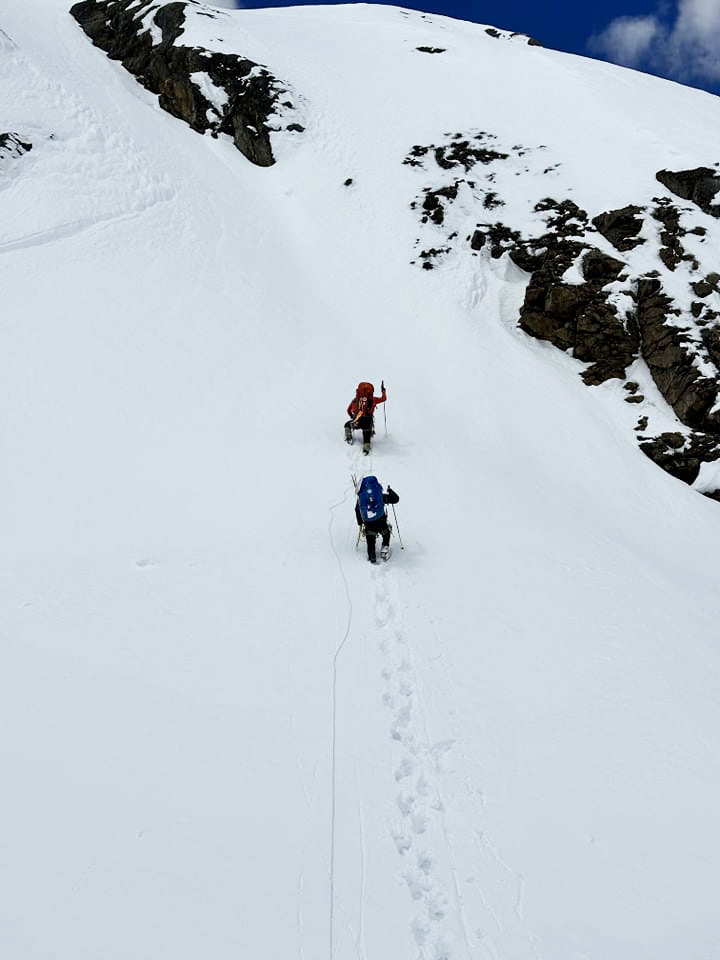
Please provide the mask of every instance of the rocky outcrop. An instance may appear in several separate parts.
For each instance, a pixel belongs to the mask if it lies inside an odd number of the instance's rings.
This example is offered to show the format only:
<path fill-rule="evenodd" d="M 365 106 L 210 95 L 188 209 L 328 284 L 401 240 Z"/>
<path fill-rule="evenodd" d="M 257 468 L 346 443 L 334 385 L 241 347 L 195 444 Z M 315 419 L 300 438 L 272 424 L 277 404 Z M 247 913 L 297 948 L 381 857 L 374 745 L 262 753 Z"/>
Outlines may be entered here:
<path fill-rule="evenodd" d="M 506 253 L 517 266 L 531 274 L 518 323 L 527 334 L 550 342 L 591 366 L 582 374 L 586 382 L 594 385 L 612 377 L 622 377 L 637 353 L 637 334 L 634 325 L 627 325 L 608 301 L 604 288 L 618 279 L 626 264 L 583 242 L 588 222 L 587 213 L 570 200 L 558 201 L 546 198 L 535 205 L 535 212 L 544 214 L 547 231 L 536 238 L 523 238 L 519 233 L 497 223 L 487 228 L 477 227 L 470 239 L 471 248 L 478 251 L 488 244 L 492 257 L 497 258 Z M 565 277 L 574 267 L 575 274 L 571 282 Z"/>
<path fill-rule="evenodd" d="M 623 378 L 627 368 L 637 356 L 638 340 L 635 325 L 624 321 L 603 291 L 606 285 L 617 279 L 625 265 L 620 262 L 592 248 L 583 256 L 581 269 L 585 282 L 582 286 L 589 295 L 587 302 L 577 315 L 573 354 L 578 360 L 591 365 L 581 374 L 587 385 L 597 385 L 611 378 Z"/>
<path fill-rule="evenodd" d="M 460 186 L 463 181 L 455 181 L 454 183 L 436 190 L 426 190 L 422 206 L 422 222 L 425 223 L 429 220 L 438 225 L 442 225 L 444 221 L 445 211 L 444 199 L 448 200 L 452 200 L 456 199 Z"/>
<path fill-rule="evenodd" d="M 641 450 L 666 471 L 690 484 L 696 482 L 703 463 L 720 459 L 720 272 L 715 272 L 713 251 L 720 242 L 720 231 L 712 222 L 720 213 L 713 200 L 720 189 L 720 174 L 708 167 L 679 172 L 659 171 L 657 179 L 694 208 L 660 195 L 644 205 L 632 204 L 595 214 L 592 218 L 571 200 L 546 197 L 521 209 L 515 177 L 524 176 L 531 190 L 546 176 L 555 177 L 561 164 L 547 162 L 543 147 L 501 147 L 493 134 L 480 133 L 470 136 L 448 135 L 445 143 L 413 147 L 404 162 L 432 178 L 412 205 L 421 212 L 422 230 L 443 241 L 425 245 L 418 258 L 426 270 L 438 266 L 450 256 L 506 256 L 529 276 L 518 320 L 522 331 L 551 343 L 584 363 L 581 375 L 588 385 L 598 385 L 610 379 L 625 379 L 624 401 L 638 408 L 636 434 Z M 645 387 L 627 378 L 629 367 L 647 371 Z M 657 401 L 644 395 L 656 387 L 668 408 L 659 416 Z M 702 491 L 720 500 L 720 491 Z M 667 429 L 674 419 L 679 429 Z"/>
<path fill-rule="evenodd" d="M 197 46 L 184 46 L 181 42 L 188 11 L 198 16 L 197 5 L 181 2 L 159 4 L 144 0 L 83 0 L 71 8 L 71 13 L 94 44 L 123 65 L 147 89 L 158 95 L 160 107 L 183 120 L 199 133 L 225 134 L 231 137 L 238 150 L 254 164 L 266 167 L 274 163 L 271 134 L 277 130 L 298 131 L 303 129 L 294 115 L 288 89 L 264 67 L 239 55 L 216 52 Z M 212 8 L 206 8 L 201 15 L 213 18 Z"/>
<path fill-rule="evenodd" d="M 506 159 L 508 155 L 500 152 L 486 145 L 486 134 L 478 134 L 471 140 L 458 135 L 452 139 L 449 143 L 438 146 L 430 146 L 414 145 L 403 163 L 413 166 L 421 166 L 424 158 L 430 153 L 437 164 L 441 169 L 450 170 L 461 167 L 467 172 L 478 164 L 487 165 L 497 160 Z"/>
<path fill-rule="evenodd" d="M 561 240 L 554 243 L 549 237 L 546 241 L 547 251 L 539 268 L 533 271 L 520 312 L 520 327 L 532 336 L 548 340 L 590 366 L 582 374 L 587 385 L 596 385 L 614 377 L 624 377 L 626 369 L 637 356 L 638 340 L 635 326 L 624 323 L 603 292 L 604 287 L 618 278 L 624 267 L 623 263 L 593 248 L 587 248 L 577 242 Z M 564 274 L 576 262 L 582 282 L 568 283 L 563 280 Z"/>
<path fill-rule="evenodd" d="M 0 161 L 9 158 L 17 158 L 32 150 L 32 144 L 28 141 L 22 139 L 17 133 L 0 133 Z"/>
<path fill-rule="evenodd" d="M 718 293 L 720 290 L 720 274 L 712 272 L 700 280 L 692 283 L 691 285 L 694 292 L 699 298 L 705 298 L 709 296 L 713 293 Z"/>
<path fill-rule="evenodd" d="M 661 393 L 683 423 L 694 428 L 716 432 L 720 437 L 720 415 L 711 412 L 718 396 L 718 380 L 714 377 L 704 376 L 697 365 L 694 351 L 688 348 L 692 342 L 687 334 L 667 322 L 674 309 L 671 300 L 664 291 L 660 279 L 648 278 L 638 282 L 636 296 L 636 317 L 642 348 L 642 354 Z"/>
<path fill-rule="evenodd" d="M 542 43 L 529 35 L 517 32 L 502 31 L 492 27 L 487 27 L 484 32 L 494 39 L 518 39 L 523 41 L 530 46 L 542 46 Z"/>
<path fill-rule="evenodd" d="M 625 252 L 645 242 L 642 238 L 637 236 L 643 226 L 643 221 L 639 214 L 643 213 L 642 208 L 633 205 L 629 205 L 624 208 L 607 212 L 596 216 L 592 222 L 598 231 L 602 235 L 620 252 Z"/>
<path fill-rule="evenodd" d="M 705 235 L 706 231 L 702 226 L 696 226 L 690 231 L 681 225 L 681 210 L 666 198 L 655 198 L 656 205 L 652 211 L 652 216 L 660 225 L 660 236 L 661 244 L 659 255 L 664 264 L 669 270 L 673 271 L 682 263 L 689 263 L 694 271 L 700 268 L 696 258 L 686 250 L 683 240 L 690 233 L 701 236 Z"/>
<path fill-rule="evenodd" d="M 714 217 L 720 217 L 720 206 L 713 203 L 720 188 L 720 175 L 717 170 L 705 167 L 699 167 L 691 170 L 674 172 L 666 170 L 659 171 L 655 178 L 677 196 L 695 204 L 704 212 Z"/>
<path fill-rule="evenodd" d="M 655 463 L 673 476 L 689 484 L 695 483 L 703 463 L 720 460 L 720 442 L 717 436 L 694 431 L 687 436 L 679 432 L 665 432 L 656 437 L 643 439 L 640 443 L 640 449 Z M 720 499 L 720 491 L 711 491 L 706 494 L 714 499 Z"/>

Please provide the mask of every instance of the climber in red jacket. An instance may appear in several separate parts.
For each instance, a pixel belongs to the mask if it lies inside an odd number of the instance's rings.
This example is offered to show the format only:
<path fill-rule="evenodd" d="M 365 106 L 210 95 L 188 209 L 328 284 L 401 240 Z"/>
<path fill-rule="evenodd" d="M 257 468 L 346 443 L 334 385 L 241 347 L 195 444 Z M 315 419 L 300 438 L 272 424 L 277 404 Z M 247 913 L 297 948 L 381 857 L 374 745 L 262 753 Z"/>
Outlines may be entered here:
<path fill-rule="evenodd" d="M 373 415 L 377 406 L 386 401 L 387 397 L 383 381 L 381 385 L 381 397 L 375 397 L 373 384 L 366 382 L 361 382 L 358 386 L 355 396 L 347 408 L 347 413 L 350 418 L 345 425 L 345 441 L 351 445 L 353 441 L 352 429 L 361 429 L 363 434 L 363 454 L 369 454 L 371 447 L 371 438 L 374 432 Z"/>

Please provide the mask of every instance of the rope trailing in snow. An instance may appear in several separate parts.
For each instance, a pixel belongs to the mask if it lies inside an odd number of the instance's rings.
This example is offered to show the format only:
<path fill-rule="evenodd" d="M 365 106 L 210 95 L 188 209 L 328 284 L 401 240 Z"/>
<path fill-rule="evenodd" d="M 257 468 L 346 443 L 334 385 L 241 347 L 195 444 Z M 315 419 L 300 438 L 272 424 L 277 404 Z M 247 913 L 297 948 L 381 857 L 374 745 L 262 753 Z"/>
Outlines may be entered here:
<path fill-rule="evenodd" d="M 334 896 L 335 850 L 336 796 L 336 754 L 337 732 L 337 666 L 339 656 L 348 639 L 351 627 L 353 611 L 351 595 L 340 557 L 335 546 L 333 535 L 334 511 L 346 503 L 350 487 L 344 491 L 343 500 L 330 507 L 330 518 L 328 530 L 331 548 L 336 559 L 345 590 L 348 610 L 347 622 L 343 638 L 337 647 L 333 658 L 332 701 L 331 774 L 331 813 L 329 891 L 330 900 L 329 919 L 329 956 L 331 960 L 334 955 Z"/>

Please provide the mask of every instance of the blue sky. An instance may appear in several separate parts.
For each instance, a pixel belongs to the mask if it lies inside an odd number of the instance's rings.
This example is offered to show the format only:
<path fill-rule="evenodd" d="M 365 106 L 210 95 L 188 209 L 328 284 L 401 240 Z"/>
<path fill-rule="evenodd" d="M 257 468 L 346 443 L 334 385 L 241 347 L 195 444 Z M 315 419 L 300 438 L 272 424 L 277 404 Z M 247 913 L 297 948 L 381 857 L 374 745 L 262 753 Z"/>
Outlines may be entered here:
<path fill-rule="evenodd" d="M 584 3 L 577 0 L 410 0 L 396 5 L 492 25 L 529 34 L 548 47 L 607 60 L 666 77 L 720 94 L 720 0 L 605 0 L 601 3 Z M 247 7 L 288 6 L 289 0 L 242 0 L 236 5 Z M 234 6 L 234 0 L 220 0 L 220 6 Z"/>

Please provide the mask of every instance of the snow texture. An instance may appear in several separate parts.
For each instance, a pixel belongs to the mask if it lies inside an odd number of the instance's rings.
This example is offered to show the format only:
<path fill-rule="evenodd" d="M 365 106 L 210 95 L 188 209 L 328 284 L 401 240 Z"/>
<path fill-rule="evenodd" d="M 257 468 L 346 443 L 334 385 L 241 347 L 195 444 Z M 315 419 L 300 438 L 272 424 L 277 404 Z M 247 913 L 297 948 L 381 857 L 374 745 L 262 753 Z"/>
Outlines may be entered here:
<path fill-rule="evenodd" d="M 15 131 L 33 150 L 0 162 L 0 288 L 3 298 L 0 385 L 0 634 L 3 640 L 0 934 L 4 956 L 26 960 L 287 958 L 466 960 L 713 960 L 718 954 L 716 866 L 720 856 L 720 659 L 716 640 L 720 509 L 640 456 L 627 429 L 637 413 L 616 399 L 617 382 L 589 391 L 577 377 L 577 362 L 517 329 L 527 276 L 505 258 L 455 258 L 442 270 L 421 271 L 410 263 L 417 235 L 417 172 L 402 162 L 414 144 L 436 143 L 449 131 L 489 130 L 504 144 L 532 147 L 510 201 L 523 211 L 538 168 L 561 163 L 553 175 L 584 210 L 610 210 L 638 200 L 658 169 L 687 169 L 720 158 L 720 100 L 658 79 L 490 35 L 484 27 L 398 9 L 361 5 L 229 11 L 195 5 L 183 40 L 251 57 L 302 92 L 308 128 L 269 168 L 253 167 L 224 139 L 197 136 L 87 40 L 60 0 L 5 3 L 0 14 L 0 131 Z M 352 474 L 373 473 L 400 494 L 392 559 L 373 568 L 356 545 Z M 343 443 L 342 424 L 357 381 L 384 378 L 388 391 L 369 458 Z"/>

